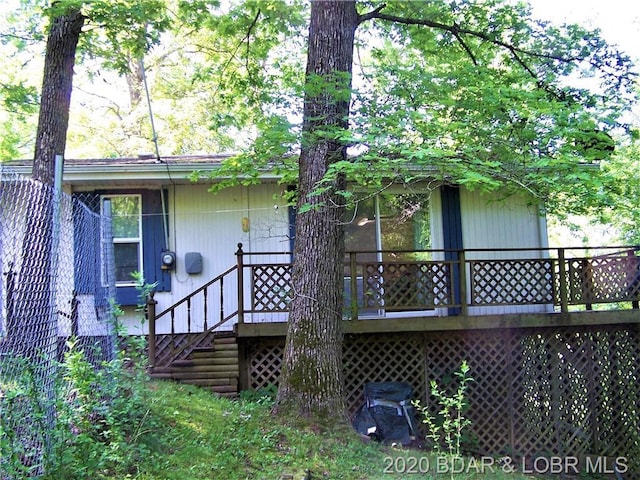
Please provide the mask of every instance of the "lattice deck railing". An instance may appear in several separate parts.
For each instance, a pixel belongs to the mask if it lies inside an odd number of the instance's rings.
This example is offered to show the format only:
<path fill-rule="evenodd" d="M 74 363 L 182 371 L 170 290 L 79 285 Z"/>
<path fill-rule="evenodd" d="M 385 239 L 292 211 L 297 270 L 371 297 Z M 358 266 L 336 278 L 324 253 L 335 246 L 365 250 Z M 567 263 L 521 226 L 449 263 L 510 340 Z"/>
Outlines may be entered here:
<path fill-rule="evenodd" d="M 350 252 L 345 263 L 345 309 L 352 320 L 375 311 L 417 311 L 441 308 L 457 308 L 462 315 L 468 314 L 469 307 L 493 307 L 525 305 L 549 305 L 567 312 L 570 306 L 582 305 L 589 310 L 594 304 L 632 302 L 636 309 L 640 296 L 640 247 L 603 247 L 594 249 L 599 255 L 586 257 L 583 252 L 576 256 L 568 256 L 574 251 L 565 249 L 482 250 L 387 252 Z M 249 270 L 251 306 L 244 312 L 274 313 L 287 311 L 290 298 L 290 264 L 281 262 L 267 264 L 245 262 L 243 267 Z M 404 260 L 385 260 L 392 254 Z M 429 260 L 412 259 L 428 256 Z M 254 254 L 243 254 L 247 258 Z M 372 256 L 380 258 L 374 262 Z"/>
<path fill-rule="evenodd" d="M 566 249 L 441 250 L 390 252 L 349 252 L 345 258 L 344 277 L 345 316 L 354 320 L 362 317 L 381 316 L 388 312 L 422 312 L 438 309 L 446 315 L 475 315 L 491 307 L 547 305 L 548 310 L 568 311 L 579 306 L 590 310 L 595 304 L 617 304 L 618 308 L 637 308 L 640 300 L 640 247 L 602 247 L 590 249 L 595 255 L 584 250 Z M 148 305 L 150 323 L 150 356 L 152 365 L 161 366 L 188 355 L 196 345 L 206 342 L 208 332 L 230 322 L 242 323 L 251 321 L 250 313 L 275 314 L 287 312 L 290 299 L 291 262 L 289 253 L 244 252 L 239 244 L 236 265 L 157 315 L 152 297 Z M 155 335 L 156 320 L 169 319 L 170 333 L 161 337 Z M 264 261 L 271 257 L 278 261 Z"/>
<path fill-rule="evenodd" d="M 468 409 L 465 414 L 472 422 L 464 437 L 464 448 L 475 454 L 527 458 L 542 456 L 562 457 L 592 455 L 613 458 L 624 458 L 631 478 L 640 478 L 640 366 L 640 330 L 634 325 L 563 327 L 359 335 L 349 335 L 345 338 L 343 354 L 346 400 L 351 414 L 363 403 L 363 388 L 367 382 L 404 381 L 413 386 L 416 397 L 436 415 L 439 407 L 427 388 L 433 379 L 453 392 L 456 387 L 453 374 L 464 360 L 468 361 L 473 379 L 466 394 Z M 256 390 L 277 385 L 285 342 L 282 338 L 264 339 L 247 339 L 247 387 Z"/>

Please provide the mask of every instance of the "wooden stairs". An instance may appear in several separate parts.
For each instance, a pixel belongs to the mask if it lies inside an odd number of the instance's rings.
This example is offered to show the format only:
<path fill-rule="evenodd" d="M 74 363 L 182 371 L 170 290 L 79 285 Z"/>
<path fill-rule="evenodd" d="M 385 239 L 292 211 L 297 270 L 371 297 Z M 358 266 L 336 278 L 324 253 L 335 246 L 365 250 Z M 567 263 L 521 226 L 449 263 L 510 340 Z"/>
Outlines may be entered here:
<path fill-rule="evenodd" d="M 234 397 L 238 395 L 239 364 L 238 347 L 235 336 L 218 336 L 213 338 L 213 345 L 209 347 L 199 347 L 193 350 L 187 359 L 173 361 L 169 366 L 159 367 L 154 367 L 151 372 L 151 378 L 157 378 L 171 379 L 178 382 L 196 385 L 209 390 L 220 396 L 227 397 Z"/>

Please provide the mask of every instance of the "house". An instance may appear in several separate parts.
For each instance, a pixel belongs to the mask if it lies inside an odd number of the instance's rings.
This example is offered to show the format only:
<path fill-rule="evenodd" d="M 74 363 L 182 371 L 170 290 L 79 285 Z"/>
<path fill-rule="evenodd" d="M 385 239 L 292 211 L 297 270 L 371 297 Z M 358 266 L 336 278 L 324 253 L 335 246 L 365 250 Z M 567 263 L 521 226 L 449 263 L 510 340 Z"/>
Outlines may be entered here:
<path fill-rule="evenodd" d="M 109 199 L 113 224 L 117 301 L 126 313 L 124 320 L 131 334 L 148 333 L 148 325 L 141 325 L 133 309 L 139 301 L 132 272 L 142 272 L 145 282 L 156 285 L 157 310 L 164 310 L 234 264 L 239 242 L 245 252 L 265 252 L 251 257 L 252 263 L 289 262 L 292 249 L 294 213 L 281 198 L 286 187 L 278 183 L 278 178 L 265 173 L 260 185 L 232 187 L 215 194 L 209 192 L 209 181 L 192 182 L 189 178 L 194 171 L 214 172 L 226 155 L 167 157 L 159 161 L 152 157 L 105 159 L 66 160 L 63 185 L 66 192 L 78 197 L 96 212 L 104 211 L 104 201 Z M 494 253 L 477 249 L 505 250 L 531 246 L 528 257 L 543 258 L 549 256 L 545 218 L 525 197 L 496 201 L 479 193 L 446 186 L 418 186 L 410 190 L 400 187 L 369 196 L 348 212 L 345 224 L 347 250 L 370 251 L 367 258 L 375 260 L 378 250 L 403 250 L 408 259 L 414 250 L 431 250 L 432 259 L 444 258 L 449 254 L 444 250 L 477 250 L 470 255 L 475 259 L 490 258 Z M 482 311 L 492 313 L 548 311 L 550 304 L 512 307 L 506 305 Z M 249 322 L 286 321 L 286 315 L 253 314 L 245 318 Z M 230 285 L 226 306 L 229 311 L 237 309 L 236 288 Z M 420 315 L 439 316 L 448 315 L 448 309 L 444 307 L 424 311 Z M 170 326 L 161 320 L 156 326 L 156 333 L 169 333 Z M 28 173 L 28 166 L 14 163 L 10 167 L 21 173 Z M 177 332 L 186 331 L 187 325 L 179 319 L 173 329 Z M 408 315 L 399 311 L 384 314 L 402 317 Z M 221 329 L 233 330 L 233 322 L 227 322 Z M 469 313 L 480 312 L 480 307 L 471 307 Z M 518 257 L 518 252 L 507 255 Z"/>
<path fill-rule="evenodd" d="M 476 380 L 470 392 L 473 449 L 494 455 L 506 452 L 525 456 L 544 451 L 556 455 L 592 454 L 640 459 L 639 444 L 629 446 L 626 435 L 638 430 L 640 332 L 639 247 L 548 248 L 545 216 L 525 195 L 501 199 L 450 185 L 428 183 L 369 192 L 346 216 L 344 359 L 347 402 L 353 411 L 361 401 L 362 388 L 365 382 L 399 380 L 410 382 L 419 397 L 429 402 L 429 381 L 446 377 L 467 359 Z M 239 388 L 259 390 L 277 383 L 284 341 L 295 213 L 282 199 L 284 187 L 273 174 L 265 173 L 259 185 L 231 187 L 215 194 L 209 193 L 210 181 L 189 181 L 192 171 L 215 173 L 225 155 L 148 158 L 66 160 L 63 189 L 83 199 L 95 212 L 110 208 L 118 301 L 126 313 L 122 318 L 130 334 L 149 335 L 149 351 L 153 374 L 207 386 L 219 394 L 236 394 Z M 146 282 L 155 285 L 155 292 L 147 307 L 148 321 L 140 322 L 138 293 L 130 273 L 142 271 Z M 14 164 L 12 168 L 27 173 L 28 167 Z M 625 427 L 602 428 L 603 423 Z"/>

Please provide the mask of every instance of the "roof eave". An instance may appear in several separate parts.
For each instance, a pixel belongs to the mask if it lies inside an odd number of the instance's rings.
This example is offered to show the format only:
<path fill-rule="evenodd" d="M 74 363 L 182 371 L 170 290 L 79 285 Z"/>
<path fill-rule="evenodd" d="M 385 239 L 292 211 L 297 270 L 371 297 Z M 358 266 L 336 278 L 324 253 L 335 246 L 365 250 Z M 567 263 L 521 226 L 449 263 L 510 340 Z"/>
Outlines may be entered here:
<path fill-rule="evenodd" d="M 221 167 L 217 165 L 189 164 L 175 165 L 164 163 L 133 165 L 120 165 L 116 167 L 106 168 L 102 165 L 65 165 L 63 175 L 63 183 L 69 185 L 101 185 L 131 183 L 139 184 L 144 183 L 164 184 L 169 183 L 181 184 L 198 183 L 214 183 L 223 179 L 215 177 L 215 172 Z M 14 165 L 2 167 L 7 171 L 26 176 L 30 176 L 32 172 L 32 165 Z M 276 180 L 280 177 L 270 173 L 265 173 L 259 177 L 263 180 Z M 191 181 L 191 176 L 195 171 L 202 172 L 201 179 L 197 182 Z"/>

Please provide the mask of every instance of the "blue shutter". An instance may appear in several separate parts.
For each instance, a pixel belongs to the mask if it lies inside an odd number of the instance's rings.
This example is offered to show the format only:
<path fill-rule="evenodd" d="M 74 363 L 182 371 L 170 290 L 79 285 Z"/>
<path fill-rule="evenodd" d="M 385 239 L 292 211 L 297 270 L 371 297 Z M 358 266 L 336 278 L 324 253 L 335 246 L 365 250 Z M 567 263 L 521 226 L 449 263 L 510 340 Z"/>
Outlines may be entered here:
<path fill-rule="evenodd" d="M 463 249 L 462 228 L 459 187 L 443 186 L 441 190 L 443 233 L 444 248 L 451 251 L 445 251 L 445 260 L 458 260 L 458 250 Z M 454 265 L 452 273 L 452 286 L 454 290 L 454 300 L 457 304 L 461 302 L 460 291 L 460 271 L 458 265 Z M 460 308 L 448 308 L 449 315 L 460 315 Z"/>

